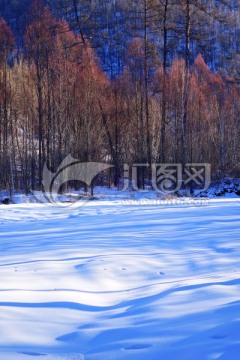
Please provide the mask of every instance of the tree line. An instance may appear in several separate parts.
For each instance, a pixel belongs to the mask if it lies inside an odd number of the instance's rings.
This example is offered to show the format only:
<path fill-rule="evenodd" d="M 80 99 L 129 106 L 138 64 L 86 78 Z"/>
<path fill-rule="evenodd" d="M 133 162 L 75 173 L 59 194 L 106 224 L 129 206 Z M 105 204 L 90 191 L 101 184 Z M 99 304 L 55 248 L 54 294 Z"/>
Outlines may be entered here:
<path fill-rule="evenodd" d="M 211 163 L 214 177 L 239 176 L 240 150 L 240 134 L 239 111 L 240 91 L 236 72 L 223 69 L 213 51 L 206 50 L 204 43 L 209 23 L 222 25 L 226 21 L 226 14 L 223 10 L 237 3 L 226 1 L 152 1 L 138 0 L 127 3 L 107 0 L 101 4 L 122 7 L 111 15 L 119 19 L 119 27 L 123 28 L 124 34 L 114 31 L 110 16 L 108 26 L 101 27 L 102 8 L 98 1 L 84 2 L 61 2 L 58 7 L 55 0 L 51 2 L 52 10 L 40 1 L 34 1 L 29 11 L 30 17 L 23 34 L 21 48 L 4 18 L 0 23 L 0 188 L 27 191 L 41 188 L 44 163 L 54 172 L 65 157 L 69 154 L 83 162 L 108 162 L 115 165 L 108 179 L 109 183 L 118 186 L 124 172 L 124 164 L 181 163 Z M 232 45 L 225 50 L 232 54 L 231 61 L 237 61 L 238 34 L 234 38 L 236 50 Z M 145 182 L 151 178 L 151 169 L 139 175 L 139 186 L 143 187 Z M 205 51 L 198 52 L 200 42 L 208 54 L 205 62 Z M 129 16 L 124 22 L 120 21 L 123 13 Z M 100 29 L 95 41 L 93 30 Z M 78 10 L 81 4 L 88 6 L 88 12 L 83 5 L 83 11 Z M 209 66 L 209 57 L 213 57 L 213 65 Z M 106 69 L 105 59 L 112 69 Z M 198 27 L 202 29 L 200 35 L 196 31 Z M 207 35 L 212 36 L 210 27 Z M 104 61 L 103 51 L 107 53 Z"/>

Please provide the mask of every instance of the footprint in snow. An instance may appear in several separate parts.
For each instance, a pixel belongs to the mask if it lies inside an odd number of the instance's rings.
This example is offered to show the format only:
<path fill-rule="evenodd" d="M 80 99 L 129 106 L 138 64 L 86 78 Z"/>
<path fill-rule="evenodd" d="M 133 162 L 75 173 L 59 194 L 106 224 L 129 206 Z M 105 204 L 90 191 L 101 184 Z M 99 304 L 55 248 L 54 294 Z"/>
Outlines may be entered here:
<path fill-rule="evenodd" d="M 19 354 L 27 355 L 32 356 L 46 356 L 46 354 L 31 352 L 19 352 Z"/>
<path fill-rule="evenodd" d="M 124 348 L 124 350 L 130 351 L 133 350 L 140 350 L 149 348 L 153 346 L 154 345 L 148 344 L 133 344 L 131 345 L 130 345 Z"/>
<path fill-rule="evenodd" d="M 214 335 L 210 337 L 213 339 L 216 340 L 221 340 L 227 337 L 229 335 Z"/>

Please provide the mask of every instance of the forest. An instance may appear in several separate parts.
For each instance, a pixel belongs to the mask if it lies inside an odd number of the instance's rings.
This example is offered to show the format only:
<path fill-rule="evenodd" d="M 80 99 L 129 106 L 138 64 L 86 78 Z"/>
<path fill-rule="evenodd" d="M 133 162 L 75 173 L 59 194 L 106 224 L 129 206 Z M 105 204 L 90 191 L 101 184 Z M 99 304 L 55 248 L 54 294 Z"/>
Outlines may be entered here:
<path fill-rule="evenodd" d="M 115 165 L 106 182 L 118 186 L 124 174 L 124 165 L 163 163 L 210 163 L 212 168 L 212 179 L 240 176 L 240 1 L 224 0 L 57 0 L 49 1 L 33 0 L 0 0 L 0 188 L 12 191 L 41 189 L 44 164 L 54 171 L 68 154 L 83 162 L 106 162 Z M 151 177 L 150 170 L 141 175 L 140 187 L 144 185 Z"/>

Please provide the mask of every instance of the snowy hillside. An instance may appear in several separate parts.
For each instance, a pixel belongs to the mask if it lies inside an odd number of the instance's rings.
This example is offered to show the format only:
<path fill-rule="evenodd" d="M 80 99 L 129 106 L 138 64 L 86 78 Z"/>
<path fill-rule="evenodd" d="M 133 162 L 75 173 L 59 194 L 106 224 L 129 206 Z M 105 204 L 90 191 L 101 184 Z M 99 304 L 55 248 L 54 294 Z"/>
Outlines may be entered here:
<path fill-rule="evenodd" d="M 23 204 L 0 207 L 0 360 L 44 359 L 49 360 L 111 360 L 145 359 L 154 360 L 206 360 L 210 359 L 233 360 L 240 351 L 240 234 L 240 201 L 236 199 L 211 200 L 203 206 L 190 205 L 146 206 L 124 206 L 121 200 L 92 202 L 81 208 L 69 212 L 45 205 Z"/>

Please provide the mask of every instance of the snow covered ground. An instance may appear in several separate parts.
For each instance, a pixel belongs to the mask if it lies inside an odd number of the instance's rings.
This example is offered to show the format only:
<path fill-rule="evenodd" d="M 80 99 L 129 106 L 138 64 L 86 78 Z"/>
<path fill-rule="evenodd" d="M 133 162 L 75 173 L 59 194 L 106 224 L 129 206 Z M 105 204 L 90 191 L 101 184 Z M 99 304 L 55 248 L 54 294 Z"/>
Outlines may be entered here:
<path fill-rule="evenodd" d="M 69 211 L 46 205 L 26 204 L 0 206 L 0 360 L 44 359 L 49 360 L 126 360 L 131 359 L 146 360 L 209 360 L 214 359 L 229 360 L 240 359 L 240 199 L 227 199 L 211 200 L 199 207 L 193 202 L 186 204 L 126 204 L 120 199 L 109 201 L 93 201 L 80 208 Z"/>

